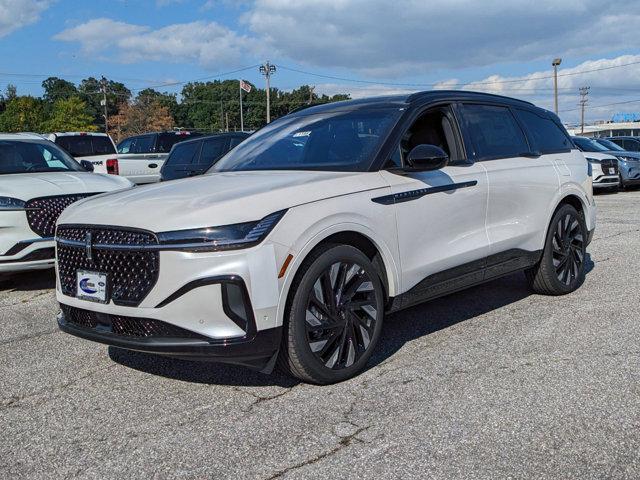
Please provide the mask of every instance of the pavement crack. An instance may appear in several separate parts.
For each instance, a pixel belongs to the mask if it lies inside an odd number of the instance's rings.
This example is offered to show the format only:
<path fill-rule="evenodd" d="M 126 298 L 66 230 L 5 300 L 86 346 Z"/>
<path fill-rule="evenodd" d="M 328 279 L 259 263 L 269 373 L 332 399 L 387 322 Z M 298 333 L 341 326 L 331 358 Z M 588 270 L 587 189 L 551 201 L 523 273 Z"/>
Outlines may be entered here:
<path fill-rule="evenodd" d="M 58 333 L 59 330 L 57 328 L 53 330 L 31 335 L 24 335 L 0 341 L 0 346 L 8 345 L 24 341 Z"/>
<path fill-rule="evenodd" d="M 83 375 L 63 384 L 58 385 L 51 388 L 40 390 L 23 395 L 17 396 L 13 396 L 0 400 L 0 411 L 10 408 L 15 407 L 20 403 L 26 400 L 46 394 L 63 391 L 77 384 L 82 381 L 95 375 L 116 367 L 117 365 L 113 364 L 108 366 L 92 370 Z M 51 397 L 47 396 L 38 403 L 43 403 L 50 399 Z"/>
<path fill-rule="evenodd" d="M 307 466 L 312 465 L 336 454 L 353 444 L 354 442 L 363 443 L 363 441 L 357 438 L 358 435 L 371 427 L 367 426 L 365 427 L 361 427 L 352 433 L 348 435 L 341 437 L 337 445 L 329 450 L 307 459 L 284 469 L 278 471 L 264 480 L 273 480 L 282 477 L 291 472 Z"/>

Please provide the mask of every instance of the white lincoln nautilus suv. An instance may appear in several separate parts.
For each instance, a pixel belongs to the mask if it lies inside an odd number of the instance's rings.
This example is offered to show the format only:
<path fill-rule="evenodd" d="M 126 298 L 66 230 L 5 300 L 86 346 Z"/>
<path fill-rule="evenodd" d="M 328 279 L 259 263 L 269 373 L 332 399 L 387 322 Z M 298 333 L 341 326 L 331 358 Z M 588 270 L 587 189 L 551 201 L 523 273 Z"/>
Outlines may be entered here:
<path fill-rule="evenodd" d="M 515 272 L 524 271 L 533 291 L 556 296 L 577 290 L 585 279 L 585 250 L 595 229 L 595 210 L 588 164 L 555 115 L 526 102 L 492 95 L 455 91 L 436 91 L 337 103 L 307 108 L 276 120 L 233 149 L 205 175 L 82 200 L 65 209 L 58 222 L 56 236 L 60 329 L 74 335 L 123 348 L 189 359 L 213 360 L 246 365 L 268 372 L 276 365 L 302 380 L 322 384 L 347 379 L 363 369 L 379 340 L 384 314 Z"/>

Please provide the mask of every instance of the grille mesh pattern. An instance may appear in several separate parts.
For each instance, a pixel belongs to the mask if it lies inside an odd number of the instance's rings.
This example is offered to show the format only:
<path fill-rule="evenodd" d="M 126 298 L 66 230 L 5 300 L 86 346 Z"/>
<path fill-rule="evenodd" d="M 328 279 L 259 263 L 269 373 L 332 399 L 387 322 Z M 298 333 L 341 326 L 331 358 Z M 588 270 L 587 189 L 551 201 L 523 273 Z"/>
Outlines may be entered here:
<path fill-rule="evenodd" d="M 152 252 L 131 250 L 119 251 L 93 248 L 92 259 L 88 259 L 84 247 L 74 247 L 58 244 L 57 257 L 62 293 L 68 296 L 76 296 L 77 269 L 106 273 L 110 297 L 114 304 L 136 306 L 143 300 L 157 282 L 159 271 L 159 252 Z M 157 244 L 156 236 L 150 232 L 94 227 L 76 227 L 58 226 L 57 238 L 80 241 L 84 241 L 87 233 L 91 232 L 93 244 L 118 244 L 131 246 Z"/>
<path fill-rule="evenodd" d="M 79 200 L 97 194 L 95 193 L 77 194 L 36 198 L 28 201 L 25 206 L 27 209 L 26 213 L 28 222 L 31 229 L 37 234 L 42 237 L 50 237 L 54 235 L 56 223 L 60 215 L 66 207 Z"/>
<path fill-rule="evenodd" d="M 200 339 L 207 340 L 207 337 L 198 334 L 182 328 L 154 319 L 131 317 L 115 315 L 102 314 L 64 305 L 60 305 L 66 321 L 77 326 L 88 329 L 95 329 L 99 324 L 101 327 L 100 331 L 107 331 L 112 334 L 125 337 L 140 338 L 181 338 Z"/>

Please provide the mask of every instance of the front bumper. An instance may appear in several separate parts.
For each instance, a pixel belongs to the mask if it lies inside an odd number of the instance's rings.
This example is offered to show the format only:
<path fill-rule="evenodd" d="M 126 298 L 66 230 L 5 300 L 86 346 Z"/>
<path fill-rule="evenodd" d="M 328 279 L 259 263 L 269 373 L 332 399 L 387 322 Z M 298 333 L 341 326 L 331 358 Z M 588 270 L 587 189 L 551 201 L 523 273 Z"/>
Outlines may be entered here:
<path fill-rule="evenodd" d="M 134 337 L 114 333 L 112 326 L 112 315 L 99 314 L 99 321 L 95 327 L 83 326 L 68 320 L 62 310 L 57 317 L 59 328 L 66 333 L 85 339 L 125 349 L 174 357 L 187 360 L 214 361 L 242 365 L 261 370 L 271 369 L 272 365 L 272 359 L 279 349 L 282 326 L 256 332 L 249 336 L 233 339 L 225 339 L 215 340 L 197 336 L 193 338 L 150 337 Z"/>
<path fill-rule="evenodd" d="M 53 268 L 55 263 L 55 255 L 53 238 L 40 238 L 36 239 L 23 240 L 15 244 L 0 257 L 0 273 L 16 272 L 23 271 Z"/>
<path fill-rule="evenodd" d="M 592 184 L 594 189 L 600 189 L 607 188 L 609 189 L 618 187 L 620 183 L 620 178 L 616 175 L 601 175 L 594 178 Z"/>
<path fill-rule="evenodd" d="M 123 348 L 183 358 L 218 361 L 245 365 L 255 368 L 264 369 L 277 352 L 280 344 L 280 325 L 276 318 L 279 298 L 279 286 L 276 268 L 276 251 L 273 244 L 263 244 L 249 249 L 224 252 L 193 253 L 176 251 L 164 251 L 160 253 L 159 277 L 156 284 L 138 305 L 117 305 L 113 303 L 97 303 L 62 293 L 59 274 L 56 294 L 63 311 L 73 309 L 87 312 L 95 318 L 89 325 L 72 321 L 63 314 L 57 319 L 63 331 L 80 337 Z M 177 338 L 163 334 L 143 335 L 124 335 L 112 326 L 112 318 L 125 319 L 133 323 L 157 322 L 190 334 Z"/>

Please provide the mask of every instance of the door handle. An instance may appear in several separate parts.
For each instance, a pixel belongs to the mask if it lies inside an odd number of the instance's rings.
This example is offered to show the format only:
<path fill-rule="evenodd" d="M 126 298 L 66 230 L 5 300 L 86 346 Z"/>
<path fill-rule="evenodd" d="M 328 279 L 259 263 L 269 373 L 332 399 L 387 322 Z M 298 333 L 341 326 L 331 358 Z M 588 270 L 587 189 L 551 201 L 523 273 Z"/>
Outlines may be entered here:
<path fill-rule="evenodd" d="M 158 166 L 157 164 L 153 163 L 152 163 L 147 166 L 150 168 L 157 168 Z"/>

